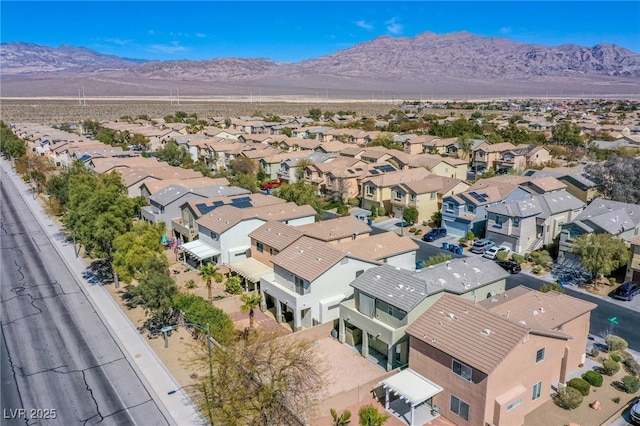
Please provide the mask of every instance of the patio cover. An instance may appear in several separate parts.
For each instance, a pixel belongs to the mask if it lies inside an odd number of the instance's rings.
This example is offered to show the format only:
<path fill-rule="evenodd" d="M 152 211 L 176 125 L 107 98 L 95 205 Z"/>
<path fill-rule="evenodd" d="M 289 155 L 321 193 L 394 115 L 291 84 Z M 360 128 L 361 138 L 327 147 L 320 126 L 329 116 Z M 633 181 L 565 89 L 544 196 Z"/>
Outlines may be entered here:
<path fill-rule="evenodd" d="M 397 395 L 406 400 L 413 407 L 418 405 L 441 392 L 444 389 L 409 368 L 408 368 L 380 382 L 383 387 L 392 391 Z"/>
<path fill-rule="evenodd" d="M 220 254 L 220 251 L 199 240 L 195 240 L 187 243 L 181 244 L 179 248 L 183 249 L 191 255 L 200 261 L 211 258 L 215 256 Z"/>
<path fill-rule="evenodd" d="M 246 279 L 254 283 L 259 282 L 261 277 L 268 274 L 273 273 L 273 269 L 267 266 L 253 258 L 247 258 L 242 260 L 231 263 L 228 265 L 229 269 L 237 273 Z"/>

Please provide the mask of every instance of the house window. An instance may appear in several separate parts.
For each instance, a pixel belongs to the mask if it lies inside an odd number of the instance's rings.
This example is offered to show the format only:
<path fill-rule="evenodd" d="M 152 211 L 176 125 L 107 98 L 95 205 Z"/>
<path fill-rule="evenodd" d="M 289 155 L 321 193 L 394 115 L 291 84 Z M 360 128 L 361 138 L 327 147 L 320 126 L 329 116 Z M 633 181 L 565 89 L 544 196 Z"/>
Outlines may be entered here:
<path fill-rule="evenodd" d="M 510 411 L 518 406 L 522 403 L 522 399 L 518 399 L 507 406 L 507 411 Z"/>
<path fill-rule="evenodd" d="M 446 203 L 446 211 L 449 212 L 454 212 L 454 204 L 452 203 Z"/>
<path fill-rule="evenodd" d="M 297 276 L 296 275 L 294 280 L 295 284 L 295 289 L 296 293 L 300 295 L 304 295 L 309 293 L 308 286 L 305 287 L 305 280 Z"/>
<path fill-rule="evenodd" d="M 373 195 L 374 193 L 374 187 L 369 185 L 368 184 L 365 188 L 366 195 Z"/>
<path fill-rule="evenodd" d="M 455 396 L 451 394 L 451 411 L 463 419 L 468 421 L 469 417 L 469 405 Z"/>
<path fill-rule="evenodd" d="M 430 194 L 430 198 L 431 200 L 436 199 L 437 195 L 436 196 L 436 192 L 431 192 Z"/>
<path fill-rule="evenodd" d="M 277 255 L 279 252 L 280 251 L 276 249 L 271 247 L 270 250 L 270 255 Z"/>
<path fill-rule="evenodd" d="M 472 381 L 472 368 L 454 359 L 452 361 L 452 371 L 457 375 L 468 381 Z"/>
<path fill-rule="evenodd" d="M 390 316 L 394 316 L 394 307 L 392 305 L 388 305 L 387 308 L 387 312 Z"/>
<path fill-rule="evenodd" d="M 329 176 L 329 184 L 331 185 L 335 184 L 335 177 L 333 176 Z"/>
<path fill-rule="evenodd" d="M 218 234 L 212 231 L 210 231 L 210 237 L 215 240 L 219 239 L 218 238 Z"/>
<path fill-rule="evenodd" d="M 415 201 L 416 197 L 416 196 L 415 194 L 411 194 L 410 196 L 410 200 L 413 201 Z"/>
<path fill-rule="evenodd" d="M 358 304 L 358 308 L 361 313 L 369 318 L 373 318 L 375 311 L 375 298 L 372 297 L 364 293 L 359 293 Z"/>
<path fill-rule="evenodd" d="M 536 363 L 539 363 L 543 361 L 545 356 L 545 348 L 540 348 L 536 353 Z"/>
<path fill-rule="evenodd" d="M 476 212 L 475 211 L 475 206 L 471 205 L 467 205 L 467 212 L 472 213 Z"/>
<path fill-rule="evenodd" d="M 514 227 L 519 227 L 520 222 L 520 218 L 517 217 L 513 219 L 513 223 Z"/>
<path fill-rule="evenodd" d="M 256 248 L 258 252 L 263 253 L 264 249 L 263 243 L 259 242 L 256 243 Z"/>
<path fill-rule="evenodd" d="M 505 220 L 505 218 L 501 216 L 497 215 L 495 221 L 494 227 L 497 228 L 502 228 L 503 224 Z"/>
<path fill-rule="evenodd" d="M 309 179 L 311 178 L 311 171 L 307 170 L 305 170 L 305 177 Z"/>
<path fill-rule="evenodd" d="M 541 395 L 541 390 L 542 382 L 540 381 L 533 386 L 532 393 L 532 400 L 534 400 L 538 399 Z"/>
<path fill-rule="evenodd" d="M 397 190 L 395 191 L 394 192 L 394 199 L 397 200 L 401 200 L 402 196 L 402 192 Z"/>

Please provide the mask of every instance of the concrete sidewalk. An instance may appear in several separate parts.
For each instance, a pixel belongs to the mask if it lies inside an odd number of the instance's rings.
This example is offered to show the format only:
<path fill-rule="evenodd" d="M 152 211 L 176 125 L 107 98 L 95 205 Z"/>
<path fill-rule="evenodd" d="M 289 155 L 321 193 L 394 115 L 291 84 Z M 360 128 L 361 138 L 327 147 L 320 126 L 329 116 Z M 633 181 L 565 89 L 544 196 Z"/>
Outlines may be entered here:
<path fill-rule="evenodd" d="M 44 231 L 68 268 L 74 275 L 81 289 L 88 297 L 94 308 L 133 368 L 138 372 L 145 386 L 169 422 L 178 425 L 187 425 L 207 424 L 207 422 L 188 396 L 128 318 L 106 290 L 100 284 L 90 285 L 81 274 L 88 268 L 82 258 L 76 256 L 73 243 L 69 243 L 56 225 L 47 215 L 38 201 L 34 199 L 31 191 L 20 177 L 13 172 L 9 163 L 2 158 L 2 179 L 12 179 L 29 208 L 41 225 Z"/>

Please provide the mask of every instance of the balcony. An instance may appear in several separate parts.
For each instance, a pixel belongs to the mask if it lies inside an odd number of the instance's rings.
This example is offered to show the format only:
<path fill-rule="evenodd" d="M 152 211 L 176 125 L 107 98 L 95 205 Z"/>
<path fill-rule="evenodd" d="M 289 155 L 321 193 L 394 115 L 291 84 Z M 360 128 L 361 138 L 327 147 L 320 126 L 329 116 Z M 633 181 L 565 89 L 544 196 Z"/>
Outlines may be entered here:
<path fill-rule="evenodd" d="M 173 218 L 171 222 L 172 229 L 181 234 L 187 237 L 189 241 L 193 241 L 198 235 L 198 227 L 190 227 L 188 223 L 181 218 Z"/>
<path fill-rule="evenodd" d="M 156 223 L 163 222 L 162 213 L 156 207 L 150 206 L 143 206 L 141 209 L 141 215 L 143 219 L 147 221 L 152 223 Z"/>

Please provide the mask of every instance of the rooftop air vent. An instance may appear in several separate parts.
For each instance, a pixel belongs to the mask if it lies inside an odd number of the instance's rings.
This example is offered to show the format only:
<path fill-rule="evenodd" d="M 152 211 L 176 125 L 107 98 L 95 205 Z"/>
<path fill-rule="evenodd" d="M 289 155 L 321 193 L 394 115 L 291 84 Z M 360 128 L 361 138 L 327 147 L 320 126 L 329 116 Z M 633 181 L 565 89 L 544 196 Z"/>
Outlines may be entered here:
<path fill-rule="evenodd" d="M 487 335 L 487 336 L 490 335 L 491 331 L 490 329 L 486 328 L 482 330 L 482 334 Z"/>
<path fill-rule="evenodd" d="M 452 313 L 450 312 L 446 314 L 447 318 L 452 319 L 456 318 L 454 317 L 456 316 Z"/>

